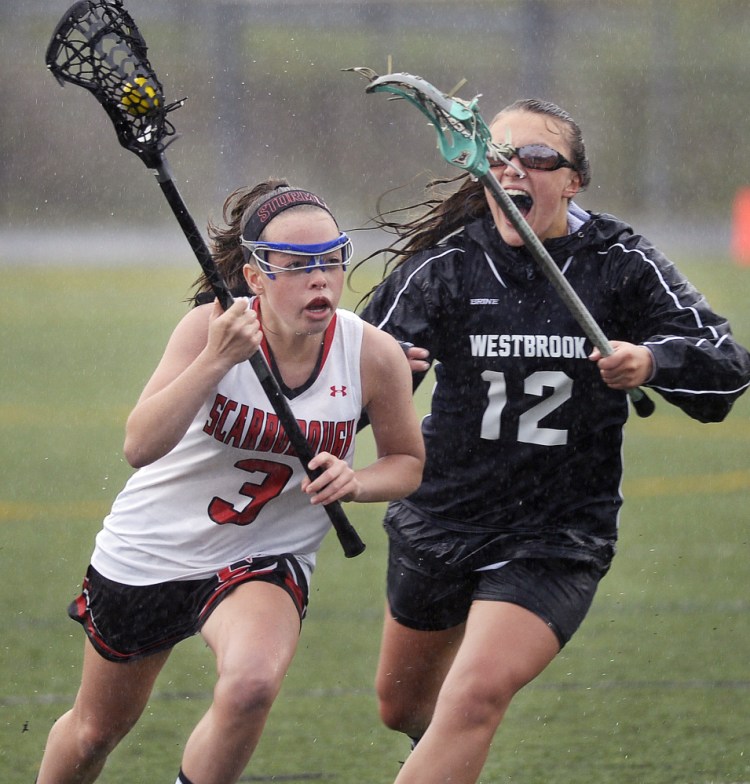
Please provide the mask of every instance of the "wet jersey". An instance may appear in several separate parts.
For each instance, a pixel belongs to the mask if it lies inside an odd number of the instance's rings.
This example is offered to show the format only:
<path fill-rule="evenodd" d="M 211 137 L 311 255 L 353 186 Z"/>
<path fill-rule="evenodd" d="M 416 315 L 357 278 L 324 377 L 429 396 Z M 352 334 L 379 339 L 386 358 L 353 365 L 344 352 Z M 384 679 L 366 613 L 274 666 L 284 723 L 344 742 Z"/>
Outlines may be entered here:
<path fill-rule="evenodd" d="M 378 288 L 362 314 L 365 319 L 400 339 L 428 349 L 436 364 L 430 414 L 422 422 L 427 454 L 423 485 L 404 502 L 438 529 L 479 534 L 485 564 L 512 557 L 566 556 L 608 563 L 613 553 L 620 505 L 622 427 L 629 413 L 626 393 L 609 389 L 601 382 L 596 364 L 586 358 L 594 348 L 526 250 L 505 245 L 489 219 L 474 221 L 432 250 L 419 252 L 394 270 Z M 712 312 L 705 300 L 654 247 L 611 216 L 586 214 L 579 210 L 584 222 L 572 235 L 545 243 L 553 258 L 609 338 L 647 345 L 654 355 L 655 372 L 648 385 L 696 419 L 721 420 L 750 381 L 750 356 L 733 340 L 726 320 Z"/>
<path fill-rule="evenodd" d="M 169 454 L 135 472 L 119 495 L 98 536 L 91 564 L 103 575 L 115 581 L 136 585 L 209 576 L 219 569 L 246 556 L 286 553 L 297 554 L 311 572 L 317 551 L 331 524 L 323 507 L 310 505 L 309 497 L 299 489 L 304 472 L 249 362 L 242 362 L 228 372 L 199 411 L 182 440 Z M 360 363 L 363 323 L 356 315 L 339 309 L 323 336 L 318 366 L 306 385 L 293 391 L 285 390 L 294 414 L 314 453 L 326 451 L 352 464 L 356 425 L 362 409 Z M 264 349 L 272 365 L 272 359 L 264 342 Z"/>

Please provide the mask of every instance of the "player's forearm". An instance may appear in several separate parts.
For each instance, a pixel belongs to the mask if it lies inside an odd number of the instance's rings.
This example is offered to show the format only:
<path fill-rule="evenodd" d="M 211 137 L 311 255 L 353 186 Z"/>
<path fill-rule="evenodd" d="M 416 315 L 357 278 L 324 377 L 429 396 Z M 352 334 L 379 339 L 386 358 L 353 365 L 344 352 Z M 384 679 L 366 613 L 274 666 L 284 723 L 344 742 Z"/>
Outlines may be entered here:
<path fill-rule="evenodd" d="M 393 454 L 382 457 L 367 467 L 354 472 L 361 488 L 354 500 L 358 502 L 373 502 L 397 500 L 410 494 L 418 488 L 422 478 L 423 460 L 418 456 L 406 454 Z"/>

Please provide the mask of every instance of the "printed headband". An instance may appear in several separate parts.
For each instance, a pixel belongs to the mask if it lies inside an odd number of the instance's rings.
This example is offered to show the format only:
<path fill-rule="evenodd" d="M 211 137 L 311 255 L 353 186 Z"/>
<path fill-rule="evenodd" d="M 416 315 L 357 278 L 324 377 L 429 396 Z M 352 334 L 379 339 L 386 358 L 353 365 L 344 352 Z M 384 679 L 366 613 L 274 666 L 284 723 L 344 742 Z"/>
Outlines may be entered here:
<path fill-rule="evenodd" d="M 287 209 L 301 205 L 312 205 L 320 207 L 334 217 L 330 210 L 322 199 L 313 193 L 307 191 L 289 187 L 282 187 L 275 190 L 259 203 L 247 219 L 242 230 L 242 240 L 256 242 L 267 225 L 271 220 Z"/>

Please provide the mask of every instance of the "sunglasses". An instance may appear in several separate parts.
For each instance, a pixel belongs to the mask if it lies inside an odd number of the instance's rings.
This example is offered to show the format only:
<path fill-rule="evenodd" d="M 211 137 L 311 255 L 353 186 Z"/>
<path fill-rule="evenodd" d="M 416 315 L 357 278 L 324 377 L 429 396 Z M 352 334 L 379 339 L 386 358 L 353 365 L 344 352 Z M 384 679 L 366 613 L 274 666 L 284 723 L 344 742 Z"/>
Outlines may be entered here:
<path fill-rule="evenodd" d="M 494 156 L 491 148 L 488 154 L 488 159 L 491 167 L 507 165 L 507 161 L 517 156 L 522 166 L 527 169 L 547 171 L 553 171 L 563 168 L 569 168 L 575 170 L 575 166 L 557 151 L 543 144 L 530 144 L 515 148 L 503 148 L 503 156 Z"/>
<path fill-rule="evenodd" d="M 289 273 L 310 273 L 316 268 L 327 270 L 341 269 L 345 270 L 353 254 L 353 247 L 350 239 L 343 231 L 338 237 L 330 242 L 311 245 L 240 240 L 240 244 L 249 250 L 263 272 L 271 279 L 275 279 L 276 274 Z M 274 263 L 270 262 L 271 254 L 273 255 Z"/>

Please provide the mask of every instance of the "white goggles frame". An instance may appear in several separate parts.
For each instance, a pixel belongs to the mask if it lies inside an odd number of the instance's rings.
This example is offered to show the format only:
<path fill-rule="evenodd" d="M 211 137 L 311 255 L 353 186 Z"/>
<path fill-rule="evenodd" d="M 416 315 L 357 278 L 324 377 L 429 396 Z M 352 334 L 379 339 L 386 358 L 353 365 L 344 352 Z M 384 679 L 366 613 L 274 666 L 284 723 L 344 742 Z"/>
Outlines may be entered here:
<path fill-rule="evenodd" d="M 346 269 L 353 254 L 352 240 L 342 231 L 337 238 L 327 243 L 305 245 L 301 244 L 240 240 L 240 244 L 250 252 L 262 271 L 271 279 L 275 278 L 276 274 L 304 272 L 308 274 L 316 268 L 325 269 Z M 287 265 L 279 265 L 271 263 L 268 259 L 268 253 L 277 253 L 293 257 Z M 331 255 L 341 250 L 340 258 L 330 259 Z"/>

